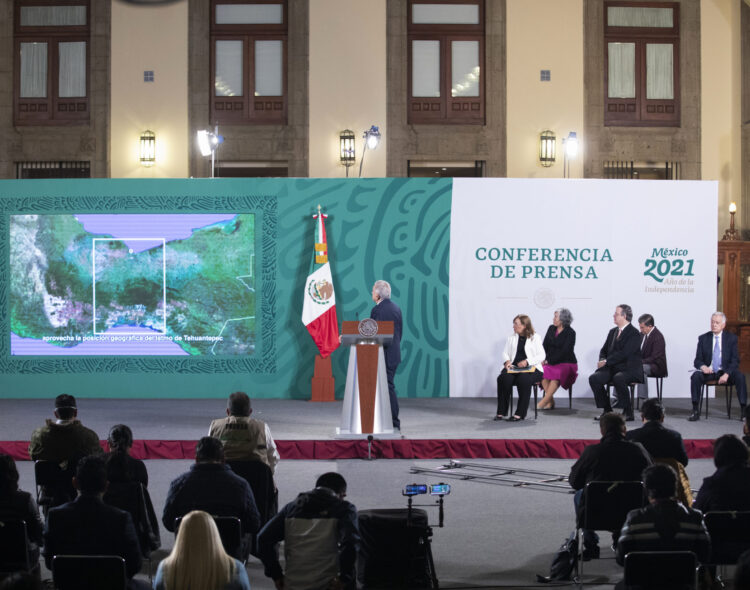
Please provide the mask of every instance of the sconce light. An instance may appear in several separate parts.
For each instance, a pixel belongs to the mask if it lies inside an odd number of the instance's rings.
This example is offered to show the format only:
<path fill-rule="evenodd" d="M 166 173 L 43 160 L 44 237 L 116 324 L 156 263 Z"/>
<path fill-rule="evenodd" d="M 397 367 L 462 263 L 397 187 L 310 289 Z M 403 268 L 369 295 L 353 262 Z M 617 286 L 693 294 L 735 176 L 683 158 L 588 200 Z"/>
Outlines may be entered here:
<path fill-rule="evenodd" d="M 348 178 L 349 167 L 355 164 L 355 136 L 352 130 L 346 129 L 340 133 L 340 161 L 346 168 L 346 175 Z"/>
<path fill-rule="evenodd" d="M 541 131 L 539 143 L 539 158 L 540 164 L 544 167 L 550 167 L 555 163 L 556 157 L 556 137 L 553 132 L 549 130 Z"/>
<path fill-rule="evenodd" d="M 735 202 L 731 202 L 729 206 L 730 218 L 730 228 L 726 230 L 724 235 L 722 239 L 724 241 L 735 241 L 739 240 L 739 232 L 735 228 L 735 216 L 737 207 Z"/>
<path fill-rule="evenodd" d="M 152 167 L 155 163 L 155 133 L 149 130 L 145 130 L 140 137 L 140 164 L 145 167 Z"/>
<path fill-rule="evenodd" d="M 570 160 L 576 158 L 578 154 L 579 145 L 576 132 L 569 132 L 568 136 L 563 139 L 564 161 L 564 178 L 570 178 Z"/>
<path fill-rule="evenodd" d="M 376 149 L 379 144 L 381 137 L 378 126 L 372 125 L 370 129 L 366 130 L 363 135 L 365 142 L 365 146 L 360 163 L 359 172 L 359 177 L 361 177 L 363 164 L 365 155 L 368 149 L 372 150 Z"/>

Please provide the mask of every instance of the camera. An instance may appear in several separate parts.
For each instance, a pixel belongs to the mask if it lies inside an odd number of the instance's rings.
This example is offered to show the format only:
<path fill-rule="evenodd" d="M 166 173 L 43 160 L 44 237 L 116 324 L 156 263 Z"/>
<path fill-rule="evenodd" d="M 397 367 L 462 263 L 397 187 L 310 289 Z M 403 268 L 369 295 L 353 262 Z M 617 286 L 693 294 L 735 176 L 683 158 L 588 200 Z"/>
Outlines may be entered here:
<path fill-rule="evenodd" d="M 435 496 L 442 496 L 450 494 L 451 488 L 450 484 L 441 483 L 433 485 L 430 485 L 430 489 L 429 491 L 430 495 Z"/>
<path fill-rule="evenodd" d="M 428 486 L 425 484 L 411 484 L 405 486 L 402 492 L 402 495 L 407 496 L 414 496 L 428 493 Z"/>

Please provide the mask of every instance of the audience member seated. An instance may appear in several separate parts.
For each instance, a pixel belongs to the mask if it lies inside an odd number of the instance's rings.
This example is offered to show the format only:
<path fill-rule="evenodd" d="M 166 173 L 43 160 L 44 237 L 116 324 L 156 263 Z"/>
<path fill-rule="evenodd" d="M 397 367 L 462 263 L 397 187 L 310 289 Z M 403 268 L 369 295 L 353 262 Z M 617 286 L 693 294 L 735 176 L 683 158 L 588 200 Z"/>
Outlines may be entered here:
<path fill-rule="evenodd" d="M 133 443 L 133 435 L 131 430 L 127 425 L 119 424 L 112 427 L 108 437 L 108 444 L 110 451 L 106 456 L 107 466 L 107 479 L 110 483 L 131 482 L 138 482 L 148 487 L 148 472 L 143 461 L 132 457 L 130 453 Z"/>
<path fill-rule="evenodd" d="M 140 570 L 142 559 L 134 525 L 130 514 L 104 503 L 102 497 L 107 486 L 105 461 L 102 456 L 94 455 L 85 457 L 78 462 L 74 484 L 79 494 L 75 500 L 50 510 L 44 533 L 44 556 L 47 567 L 52 569 L 52 560 L 55 555 L 116 555 L 124 558 L 129 587 L 133 589 L 148 588 L 146 584 L 132 578 Z"/>
<path fill-rule="evenodd" d="M 513 321 L 513 334 L 508 337 L 502 354 L 503 368 L 497 379 L 497 413 L 493 420 L 502 420 L 508 410 L 512 396 L 512 389 L 515 384 L 518 391 L 518 402 L 515 414 L 507 419 L 511 421 L 517 421 L 525 419 L 533 384 L 540 382 L 543 376 L 542 365 L 545 355 L 541 337 L 535 333 L 530 318 L 525 315 L 517 315 Z"/>
<path fill-rule="evenodd" d="M 654 317 L 650 314 L 643 314 L 638 318 L 639 326 L 639 330 L 642 335 L 641 346 L 641 352 L 643 371 L 644 375 L 643 382 L 637 385 L 637 394 L 640 399 L 646 399 L 649 397 L 647 377 L 665 377 L 668 375 L 666 354 L 665 339 L 659 329 L 654 326 Z"/>
<path fill-rule="evenodd" d="M 42 525 L 39 514 L 38 508 L 31 494 L 18 489 L 19 476 L 15 462 L 12 457 L 6 454 L 0 454 L 0 520 L 7 518 L 20 519 L 26 522 L 27 535 L 29 543 L 27 549 L 30 563 L 35 564 L 39 559 L 39 548 L 42 544 Z"/>
<path fill-rule="evenodd" d="M 175 531 L 175 519 L 195 510 L 203 510 L 215 516 L 235 516 L 241 520 L 245 551 L 244 555 L 249 554 L 251 535 L 259 530 L 259 515 L 252 491 L 247 481 L 233 473 L 225 463 L 222 444 L 218 439 L 211 437 L 202 437 L 196 448 L 196 461 L 189 471 L 181 475 L 171 482 L 165 503 L 162 521 L 168 531 Z"/>
<path fill-rule="evenodd" d="M 26 572 L 16 572 L 9 575 L 3 580 L 0 583 L 0 590 L 42 590 L 42 584 L 39 576 Z"/>
<path fill-rule="evenodd" d="M 45 425 L 32 433 L 28 452 L 33 461 L 42 460 L 51 461 L 59 465 L 62 470 L 68 472 L 72 479 L 77 461 L 86 455 L 101 453 L 98 435 L 93 431 L 83 426 L 77 418 L 76 400 L 71 394 L 60 394 L 55 399 L 55 420 L 47 419 Z M 67 478 L 65 484 L 56 489 L 50 489 L 46 486 L 42 488 L 42 494 L 46 504 L 53 506 L 69 501 L 75 497 L 75 490 L 67 484 Z"/>
<path fill-rule="evenodd" d="M 649 453 L 655 462 L 667 464 L 674 468 L 678 476 L 678 499 L 687 506 L 692 505 L 692 494 L 688 477 L 684 467 L 688 464 L 688 459 L 681 434 L 674 430 L 667 428 L 663 425 L 665 414 L 662 404 L 656 398 L 646 399 L 641 408 L 641 417 L 644 425 L 640 428 L 628 431 L 625 436 L 627 440 L 641 443 Z"/>
<path fill-rule="evenodd" d="M 599 425 L 602 437 L 599 443 L 585 447 L 580 457 L 572 467 L 569 476 L 569 484 L 575 489 L 574 502 L 577 518 L 582 517 L 584 510 L 585 495 L 583 494 L 586 484 L 593 481 L 640 481 L 643 470 L 652 463 L 650 456 L 641 443 L 626 441 L 626 428 L 623 416 L 609 412 L 600 417 Z M 599 557 L 598 536 L 593 530 L 584 530 L 583 539 L 584 544 L 583 551 L 585 557 Z"/>
<path fill-rule="evenodd" d="M 627 554 L 634 551 L 692 551 L 696 555 L 698 562 L 705 563 L 710 557 L 710 540 L 700 511 L 686 507 L 675 499 L 677 476 L 675 472 L 669 465 L 655 464 L 645 469 L 642 476 L 650 503 L 644 508 L 632 510 L 628 515 L 617 542 L 616 557 L 618 564 L 623 565 Z M 624 583 L 620 582 L 615 588 L 625 588 Z"/>
<path fill-rule="evenodd" d="M 737 336 L 725 330 L 726 318 L 722 312 L 715 312 L 711 317 L 711 330 L 699 336 L 694 364 L 696 370 L 691 377 L 691 390 L 692 412 L 688 420 L 695 421 L 700 420 L 699 406 L 703 384 L 709 381 L 716 381 L 720 384 L 727 384 L 735 386 L 741 410 L 741 415 L 744 415 L 747 399 L 745 375 L 740 369 L 740 362 L 738 342 Z"/>
<path fill-rule="evenodd" d="M 630 323 L 633 317 L 632 308 L 624 303 L 616 307 L 613 318 L 615 326 L 608 334 L 600 351 L 597 369 L 589 378 L 589 383 L 593 391 L 596 402 L 596 407 L 603 409 L 603 414 L 613 411 L 606 387 L 609 383 L 613 383 L 616 393 L 616 402 L 615 406 L 623 409 L 626 422 L 634 420 L 633 410 L 630 399 L 629 388 L 630 383 L 639 383 L 643 381 L 643 370 L 640 349 L 641 339 L 638 332 Z"/>
<path fill-rule="evenodd" d="M 750 409 L 746 405 L 743 415 L 743 440 L 748 447 L 750 447 Z"/>
<path fill-rule="evenodd" d="M 259 554 L 265 568 L 265 575 L 273 579 L 277 589 L 296 590 L 318 588 L 339 588 L 343 590 L 356 590 L 355 560 L 360 540 L 355 506 L 345 500 L 347 483 L 339 473 L 330 472 L 319 476 L 314 490 L 300 494 L 263 527 L 258 536 Z M 282 571 L 275 548 L 280 541 L 284 541 L 286 571 Z"/>
<path fill-rule="evenodd" d="M 748 466 L 748 448 L 736 435 L 727 434 L 718 438 L 714 444 L 714 463 L 717 469 L 713 475 L 705 478 L 695 500 L 694 507 L 704 512 L 733 510 L 738 511 L 745 511 L 750 510 L 750 466 Z"/>
<path fill-rule="evenodd" d="M 544 395 L 536 407 L 543 410 L 550 410 L 555 408 L 554 395 L 558 388 L 570 389 L 577 379 L 578 372 L 577 361 L 574 351 L 576 339 L 576 333 L 570 326 L 573 320 L 570 310 L 563 307 L 554 312 L 552 325 L 548 329 L 543 342 L 545 357 L 543 364 L 543 378 L 541 384 Z"/>
<path fill-rule="evenodd" d="M 226 553 L 223 547 L 219 532 L 213 518 L 207 512 L 195 510 L 190 512 L 182 519 L 172 551 L 158 566 L 153 586 L 154 590 L 190 589 L 213 590 L 250 590 L 249 580 L 244 565 Z"/>
<path fill-rule="evenodd" d="M 269 428 L 264 422 L 250 417 L 253 412 L 250 399 L 245 392 L 234 392 L 228 398 L 227 417 L 214 420 L 210 424 L 209 435 L 220 440 L 224 448 L 225 461 L 239 461 L 258 460 L 263 462 L 269 466 L 273 473 L 280 457 Z"/>

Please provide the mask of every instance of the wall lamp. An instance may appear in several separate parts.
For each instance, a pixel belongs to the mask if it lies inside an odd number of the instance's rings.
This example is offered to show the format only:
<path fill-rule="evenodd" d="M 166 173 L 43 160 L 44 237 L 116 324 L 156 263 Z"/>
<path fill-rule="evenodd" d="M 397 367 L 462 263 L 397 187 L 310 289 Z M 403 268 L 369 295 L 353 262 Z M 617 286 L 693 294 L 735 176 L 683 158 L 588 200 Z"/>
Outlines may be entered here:
<path fill-rule="evenodd" d="M 379 144 L 381 137 L 378 126 L 372 125 L 370 129 L 365 131 L 363 137 L 365 140 L 365 147 L 360 162 L 359 173 L 359 177 L 361 177 L 363 164 L 366 153 L 368 149 L 372 150 L 376 149 Z"/>
<path fill-rule="evenodd" d="M 729 206 L 730 220 L 730 228 L 726 230 L 724 235 L 721 241 L 735 241 L 739 240 L 739 231 L 735 229 L 735 216 L 737 209 L 736 202 L 731 202 Z"/>
<path fill-rule="evenodd" d="M 355 136 L 352 130 L 347 129 L 340 132 L 340 163 L 346 167 L 346 176 L 348 177 L 349 173 L 349 169 L 355 162 L 356 157 L 355 150 Z"/>
<path fill-rule="evenodd" d="M 570 178 L 570 160 L 577 157 L 579 148 L 579 144 L 576 132 L 569 132 L 568 136 L 563 139 L 564 163 L 564 178 Z"/>
<path fill-rule="evenodd" d="M 149 130 L 144 130 L 140 136 L 140 164 L 145 167 L 151 167 L 155 165 L 155 133 Z"/>
<path fill-rule="evenodd" d="M 556 157 L 556 137 L 553 131 L 547 130 L 541 131 L 539 142 L 539 162 L 544 167 L 550 167 L 555 163 Z"/>
<path fill-rule="evenodd" d="M 214 178 L 215 170 L 215 155 L 219 145 L 224 142 L 224 137 L 218 134 L 218 125 L 216 125 L 213 132 L 206 130 L 199 130 L 197 133 L 197 143 L 202 156 L 206 157 L 210 155 L 211 157 L 211 178 Z"/>

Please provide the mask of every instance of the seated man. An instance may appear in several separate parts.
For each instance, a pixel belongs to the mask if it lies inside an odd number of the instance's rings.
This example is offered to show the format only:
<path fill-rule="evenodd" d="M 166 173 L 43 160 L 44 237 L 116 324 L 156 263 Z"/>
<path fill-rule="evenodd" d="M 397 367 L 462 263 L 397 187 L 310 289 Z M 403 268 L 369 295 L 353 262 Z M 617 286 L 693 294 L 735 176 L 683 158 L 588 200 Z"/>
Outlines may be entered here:
<path fill-rule="evenodd" d="M 347 485 L 345 479 L 338 473 L 330 472 L 322 475 L 317 479 L 315 489 L 301 494 L 286 506 L 264 526 L 258 536 L 259 555 L 265 567 L 265 574 L 273 579 L 277 589 L 292 590 L 301 590 L 313 588 L 340 588 L 344 590 L 356 590 L 355 561 L 359 543 L 359 535 L 356 507 L 344 500 Z M 280 541 L 284 541 L 286 572 L 282 571 L 275 548 Z"/>
<path fill-rule="evenodd" d="M 245 392 L 234 392 L 229 397 L 226 418 L 213 420 L 210 425 L 209 436 L 219 439 L 224 447 L 225 461 L 238 461 L 259 460 L 268 465 L 273 473 L 280 457 L 268 425 L 261 421 L 250 417 L 252 413 L 251 401 Z"/>
<path fill-rule="evenodd" d="M 594 394 L 597 408 L 603 409 L 602 415 L 612 411 L 606 388 L 607 384 L 611 382 L 615 388 L 617 399 L 617 406 L 623 408 L 626 422 L 634 420 L 633 409 L 630 402 L 629 387 L 630 382 L 643 382 L 643 370 L 640 349 L 640 339 L 638 331 L 630 324 L 633 314 L 630 306 L 622 304 L 617 306 L 614 315 L 615 328 L 610 331 L 600 351 L 597 371 L 589 377 L 589 383 Z"/>
<path fill-rule="evenodd" d="M 196 461 L 189 471 L 181 475 L 171 482 L 165 503 L 162 521 L 168 531 L 175 531 L 175 519 L 184 515 L 193 510 L 202 510 L 216 516 L 234 516 L 239 518 L 242 524 L 242 533 L 245 538 L 244 549 L 245 556 L 249 553 L 251 536 L 258 531 L 260 522 L 259 515 L 252 491 L 247 481 L 233 473 L 224 462 L 224 455 L 221 443 L 218 439 L 210 437 L 202 437 L 198 443 L 196 449 Z"/>
<path fill-rule="evenodd" d="M 694 503 L 694 507 L 704 512 L 715 511 L 745 511 L 750 510 L 750 467 L 748 463 L 748 450 L 745 444 L 734 435 L 729 434 L 719 437 L 714 443 L 714 462 L 716 469 L 714 474 L 705 478 Z"/>
<path fill-rule="evenodd" d="M 93 431 L 83 426 L 77 418 L 77 410 L 75 397 L 66 393 L 55 397 L 55 420 L 47 419 L 45 425 L 32 432 L 28 453 L 33 461 L 44 460 L 55 462 L 72 477 L 78 460 L 85 456 L 102 452 L 98 435 Z M 58 489 L 43 488 L 42 492 L 45 504 L 55 506 L 75 498 L 75 490 L 67 483 L 71 479 L 67 479 L 65 484 Z"/>
<path fill-rule="evenodd" d="M 140 569 L 142 561 L 140 549 L 132 519 L 129 513 L 104 504 L 102 497 L 107 486 L 105 460 L 100 456 L 89 456 L 80 460 L 77 466 L 74 484 L 79 493 L 75 500 L 50 510 L 44 533 L 44 553 L 46 566 L 51 569 L 53 556 L 58 555 L 118 555 L 125 559 L 126 574 L 130 581 L 130 588 L 149 588 L 148 584 L 131 579 Z"/>
<path fill-rule="evenodd" d="M 643 470 L 652 463 L 650 456 L 641 444 L 625 440 L 626 427 L 622 416 L 611 412 L 602 416 L 599 423 L 602 437 L 600 443 L 587 446 L 571 469 L 568 482 L 576 491 L 574 498 L 577 517 L 583 514 L 584 506 L 583 492 L 587 483 L 594 481 L 639 481 Z M 592 530 L 584 530 L 584 556 L 599 557 L 598 535 Z"/>
<path fill-rule="evenodd" d="M 720 312 L 715 312 L 711 317 L 711 331 L 699 336 L 694 365 L 696 370 L 691 377 L 691 389 L 692 411 L 688 421 L 696 421 L 700 419 L 699 408 L 702 387 L 705 382 L 717 380 L 719 384 L 729 384 L 735 386 L 741 410 L 743 415 L 747 403 L 746 382 L 744 374 L 740 370 L 740 361 L 737 335 L 724 330 L 726 323 L 726 316 Z"/>
<path fill-rule="evenodd" d="M 667 465 L 655 464 L 645 469 L 642 476 L 650 503 L 646 507 L 630 511 L 623 526 L 617 543 L 616 556 L 618 564 L 623 565 L 627 554 L 634 551 L 692 551 L 696 555 L 698 562 L 706 562 L 710 554 L 710 539 L 702 519 L 702 512 L 686 507 L 675 500 L 677 477 L 673 469 Z M 624 583 L 620 582 L 615 588 L 624 588 Z"/>
<path fill-rule="evenodd" d="M 642 363 L 644 376 L 643 383 L 639 383 L 637 387 L 637 394 L 640 399 L 646 399 L 649 397 L 648 390 L 648 381 L 647 377 L 666 377 L 668 373 L 665 346 L 665 340 L 662 334 L 654 324 L 654 317 L 650 314 L 643 314 L 638 318 L 639 326 L 639 330 L 642 335 L 641 348 Z"/>
<path fill-rule="evenodd" d="M 626 433 L 626 440 L 642 443 L 652 458 L 671 458 L 685 466 L 689 463 L 681 433 L 664 426 L 665 413 L 662 405 L 656 398 L 645 400 L 640 410 L 643 424 L 641 428 L 631 430 Z"/>

